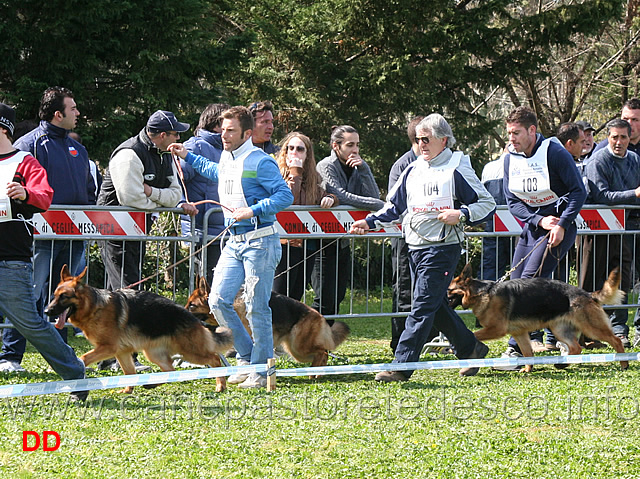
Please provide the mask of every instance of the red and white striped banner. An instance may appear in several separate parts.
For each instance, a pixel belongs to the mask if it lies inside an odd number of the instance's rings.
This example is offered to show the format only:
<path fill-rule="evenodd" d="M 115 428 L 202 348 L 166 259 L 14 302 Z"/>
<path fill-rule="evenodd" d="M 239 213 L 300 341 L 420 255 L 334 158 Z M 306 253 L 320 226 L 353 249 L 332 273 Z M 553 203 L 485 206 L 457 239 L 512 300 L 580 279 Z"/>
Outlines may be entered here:
<path fill-rule="evenodd" d="M 370 213 L 366 211 L 325 210 L 316 210 L 312 211 L 283 211 L 277 214 L 277 228 L 280 235 L 285 236 L 289 235 L 294 236 L 309 234 L 343 234 L 347 233 L 355 221 L 365 218 Z M 394 232 L 401 232 L 400 226 L 394 225 L 392 227 L 381 230 L 376 230 L 374 234 Z"/>
<path fill-rule="evenodd" d="M 73 235 L 81 236 L 89 235 L 146 236 L 146 228 L 145 212 L 108 211 L 80 210 L 71 210 L 65 211 L 51 210 L 46 212 L 34 215 L 33 220 L 35 234 L 44 236 Z"/>
<path fill-rule="evenodd" d="M 580 212 L 576 219 L 576 223 L 579 232 L 598 231 L 625 231 L 625 209 L 585 209 Z M 523 223 L 515 218 L 508 210 L 497 210 L 494 216 L 494 232 L 521 232 Z"/>

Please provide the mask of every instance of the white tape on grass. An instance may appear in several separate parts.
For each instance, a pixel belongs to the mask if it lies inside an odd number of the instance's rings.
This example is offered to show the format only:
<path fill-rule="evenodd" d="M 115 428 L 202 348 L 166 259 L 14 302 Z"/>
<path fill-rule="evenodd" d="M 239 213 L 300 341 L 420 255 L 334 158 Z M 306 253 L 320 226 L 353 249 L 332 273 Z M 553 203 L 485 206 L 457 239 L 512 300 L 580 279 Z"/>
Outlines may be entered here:
<path fill-rule="evenodd" d="M 220 377 L 240 373 L 263 372 L 267 371 L 266 363 L 261 365 L 220 368 L 189 369 L 189 370 L 143 374 L 103 377 L 40 383 L 31 383 L 0 386 L 0 398 L 7 397 L 29 396 L 46 394 L 65 393 L 76 391 L 107 389 L 129 386 L 142 386 L 152 384 L 160 384 L 172 382 L 181 382 Z"/>
<path fill-rule="evenodd" d="M 635 361 L 640 359 L 640 353 L 614 353 L 610 354 L 592 354 L 586 355 L 480 359 L 468 360 L 442 360 L 407 363 L 389 363 L 297 368 L 275 370 L 276 376 L 289 377 L 315 375 L 327 375 L 372 373 L 389 370 L 394 371 L 419 370 L 457 369 L 467 367 L 495 367 L 533 365 L 597 363 L 624 361 Z M 129 386 L 139 386 L 213 378 L 240 373 L 267 372 L 271 374 L 274 370 L 268 370 L 266 364 L 261 365 L 229 367 L 223 368 L 211 368 L 133 375 L 115 376 L 77 380 L 40 383 L 31 383 L 0 386 L 0 398 L 61 393 L 68 393 L 74 391 L 108 389 Z"/>

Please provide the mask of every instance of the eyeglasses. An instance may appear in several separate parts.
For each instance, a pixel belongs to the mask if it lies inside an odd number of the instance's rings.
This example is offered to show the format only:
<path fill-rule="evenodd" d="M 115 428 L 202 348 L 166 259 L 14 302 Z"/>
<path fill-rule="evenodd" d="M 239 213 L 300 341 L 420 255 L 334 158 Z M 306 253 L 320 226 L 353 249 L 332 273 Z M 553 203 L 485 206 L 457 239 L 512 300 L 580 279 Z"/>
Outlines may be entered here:
<path fill-rule="evenodd" d="M 166 134 L 167 135 L 173 136 L 179 139 L 180 133 L 173 131 L 167 131 Z"/>
<path fill-rule="evenodd" d="M 288 145 L 288 150 L 291 151 L 297 150 L 299 152 L 303 152 L 307 149 L 303 146 L 299 145 L 298 146 L 292 145 Z"/>
<path fill-rule="evenodd" d="M 416 137 L 416 143 L 418 143 L 418 145 L 421 141 L 425 143 L 425 144 L 429 144 L 430 140 L 430 138 L 425 136 L 426 137 Z"/>

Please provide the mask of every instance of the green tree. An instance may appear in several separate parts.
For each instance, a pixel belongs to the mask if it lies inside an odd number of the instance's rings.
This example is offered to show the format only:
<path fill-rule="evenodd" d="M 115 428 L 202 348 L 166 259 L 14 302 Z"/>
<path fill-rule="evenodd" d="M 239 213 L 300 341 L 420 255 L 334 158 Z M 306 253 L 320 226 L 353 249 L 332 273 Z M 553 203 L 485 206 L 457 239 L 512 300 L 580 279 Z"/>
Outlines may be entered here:
<path fill-rule="evenodd" d="M 141 128 L 149 114 L 158 109 L 168 109 L 191 121 L 196 121 L 200 108 L 223 95 L 219 85 L 220 80 L 242 66 L 243 57 L 237 53 L 252 41 L 251 35 L 240 31 L 225 20 L 226 2 L 209 2 L 205 0 L 185 0 L 178 2 L 163 0 L 105 0 L 98 2 L 71 0 L 51 0 L 45 3 L 32 0 L 0 1 L 0 35 L 7 39 L 0 47 L 3 63 L 0 73 L 0 99 L 16 106 L 19 119 L 36 119 L 40 96 L 48 86 L 61 85 L 73 91 L 83 118 L 78 129 L 83 135 L 91 156 L 102 161 L 104 167 L 112 149 Z"/>
<path fill-rule="evenodd" d="M 487 136 L 497 135 L 495 127 L 504 120 L 494 115 L 486 103 L 492 92 L 503 93 L 510 87 L 512 78 L 539 79 L 545 76 L 544 66 L 556 60 L 548 53 L 552 48 L 572 45 L 572 35 L 581 34 L 588 38 L 603 24 L 620 13 L 623 0 L 562 1 L 549 3 L 547 8 L 531 8 L 542 3 L 507 0 L 462 1 L 435 0 L 426 4 L 408 0 L 239 0 L 237 22 L 255 31 L 257 40 L 248 53 L 250 61 L 247 71 L 235 79 L 233 86 L 238 97 L 273 100 L 281 112 L 281 130 L 302 129 L 319 144 L 320 157 L 328 152 L 327 143 L 330 124 L 349 123 L 360 130 L 363 154 L 372 160 L 380 184 L 384 184 L 390 165 L 408 146 L 404 132 L 407 119 L 414 114 L 440 111 L 451 122 L 463 148 L 475 155 L 477 167 L 488 159 Z"/>

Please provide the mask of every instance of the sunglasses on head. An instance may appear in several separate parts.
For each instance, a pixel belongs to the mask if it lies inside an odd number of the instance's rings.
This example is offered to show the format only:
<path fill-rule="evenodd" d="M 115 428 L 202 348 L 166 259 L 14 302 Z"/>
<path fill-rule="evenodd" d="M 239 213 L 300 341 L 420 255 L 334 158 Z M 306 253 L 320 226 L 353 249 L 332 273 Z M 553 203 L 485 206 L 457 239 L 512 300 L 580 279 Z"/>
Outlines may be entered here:
<path fill-rule="evenodd" d="M 299 152 L 304 152 L 306 148 L 304 146 L 298 145 L 299 146 L 292 145 L 288 145 L 288 150 L 291 151 L 297 150 Z"/>
<path fill-rule="evenodd" d="M 425 136 L 426 137 L 416 137 L 416 143 L 420 143 L 421 141 L 425 143 L 425 144 L 429 144 L 430 140 L 430 138 Z"/>

